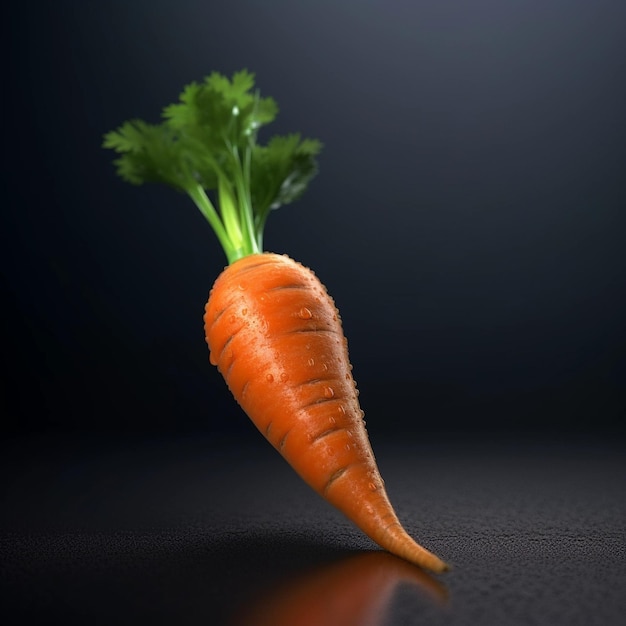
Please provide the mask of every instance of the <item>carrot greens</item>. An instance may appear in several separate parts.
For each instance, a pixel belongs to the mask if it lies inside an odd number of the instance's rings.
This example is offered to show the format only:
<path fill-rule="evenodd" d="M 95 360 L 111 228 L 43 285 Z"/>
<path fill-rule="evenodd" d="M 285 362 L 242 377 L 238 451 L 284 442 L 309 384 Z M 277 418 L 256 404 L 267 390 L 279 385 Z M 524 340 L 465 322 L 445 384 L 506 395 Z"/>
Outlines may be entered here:
<path fill-rule="evenodd" d="M 257 141 L 259 129 L 274 120 L 278 112 L 277 104 L 272 98 L 260 96 L 254 88 L 255 76 L 245 69 L 234 74 L 230 79 L 216 72 L 212 73 L 201 82 L 192 82 L 183 89 L 178 101 L 163 108 L 161 123 L 151 124 L 139 119 L 129 120 L 104 136 L 103 147 L 112 149 L 120 155 L 115 161 L 118 175 L 127 182 L 137 185 L 149 182 L 163 183 L 187 194 L 209 222 L 223 248 L 229 263 L 245 256 L 263 251 L 263 231 L 270 211 L 298 199 L 317 172 L 317 157 L 323 145 L 318 141 L 295 134 L 273 136 L 264 146 Z"/>

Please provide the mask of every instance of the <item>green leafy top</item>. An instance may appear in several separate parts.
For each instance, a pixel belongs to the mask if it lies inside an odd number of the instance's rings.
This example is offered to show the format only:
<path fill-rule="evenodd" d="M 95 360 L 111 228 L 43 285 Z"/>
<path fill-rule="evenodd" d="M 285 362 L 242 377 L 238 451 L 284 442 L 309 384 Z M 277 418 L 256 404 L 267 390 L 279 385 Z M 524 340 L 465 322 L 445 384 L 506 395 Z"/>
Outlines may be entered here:
<path fill-rule="evenodd" d="M 161 124 L 152 124 L 136 119 L 130 120 L 104 136 L 103 147 L 112 149 L 120 155 L 114 162 L 118 173 L 127 182 L 138 185 L 148 182 L 164 183 L 189 195 L 210 223 L 224 249 L 229 263 L 247 255 L 262 251 L 264 226 L 270 211 L 298 199 L 317 172 L 317 158 L 322 146 L 318 140 L 304 139 L 298 134 L 275 136 L 264 146 L 256 142 L 259 129 L 274 120 L 279 109 L 271 97 L 262 98 L 254 88 L 254 75 L 243 69 L 229 79 L 215 71 L 200 83 L 194 82 L 184 87 L 178 102 L 163 108 Z"/>

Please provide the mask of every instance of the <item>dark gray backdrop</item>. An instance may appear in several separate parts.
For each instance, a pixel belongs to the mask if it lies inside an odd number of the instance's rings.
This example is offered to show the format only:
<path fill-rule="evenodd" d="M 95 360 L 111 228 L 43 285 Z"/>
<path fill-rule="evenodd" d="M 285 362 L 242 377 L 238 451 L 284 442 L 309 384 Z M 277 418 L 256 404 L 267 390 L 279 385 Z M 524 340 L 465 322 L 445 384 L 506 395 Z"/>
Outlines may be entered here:
<path fill-rule="evenodd" d="M 617 0 L 334 1 L 294 2 L 285 0 L 232 2 L 109 0 L 104 2 L 55 1 L 8 4 L 3 104 L 5 171 L 3 212 L 4 376 L 5 434 L 72 432 L 159 434 L 182 431 L 249 435 L 252 431 L 208 361 L 201 320 L 207 292 L 226 261 L 207 224 L 189 200 L 165 187 L 132 188 L 115 177 L 111 153 L 100 148 L 102 134 L 131 116 L 156 121 L 162 106 L 174 100 L 183 85 L 214 70 L 229 74 L 244 67 L 256 73 L 261 93 L 275 97 L 282 111 L 265 133 L 297 131 L 324 141 L 320 173 L 303 200 L 272 215 L 267 228 L 266 247 L 291 255 L 313 268 L 329 289 L 341 311 L 370 432 L 411 437 L 521 433 L 531 437 L 612 436 L 625 408 L 624 357 L 626 352 L 625 153 L 626 4 Z"/>

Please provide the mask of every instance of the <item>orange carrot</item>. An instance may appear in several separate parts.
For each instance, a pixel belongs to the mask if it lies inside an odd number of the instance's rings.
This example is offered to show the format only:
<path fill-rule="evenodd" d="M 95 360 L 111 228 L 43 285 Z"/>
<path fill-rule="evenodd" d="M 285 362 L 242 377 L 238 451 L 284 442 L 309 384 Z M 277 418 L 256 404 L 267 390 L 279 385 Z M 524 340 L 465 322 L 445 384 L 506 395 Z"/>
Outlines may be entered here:
<path fill-rule="evenodd" d="M 123 155 L 116 161 L 119 175 L 133 184 L 160 181 L 188 194 L 209 221 L 226 254 L 229 265 L 216 280 L 207 303 L 204 321 L 211 362 L 219 368 L 236 400 L 257 427 L 313 489 L 342 512 L 382 548 L 435 572 L 443 572 L 447 566 L 442 560 L 412 540 L 401 525 L 389 501 L 365 429 L 339 315 L 324 286 L 309 269 L 285 256 L 263 252 L 263 227 L 270 211 L 299 197 L 317 171 L 316 157 L 322 144 L 296 135 L 272 138 L 265 147 L 256 142 L 257 129 L 276 115 L 275 101 L 252 94 L 253 76 L 244 70 L 230 80 L 213 72 L 202 84 L 192 83 L 181 93 L 180 102 L 164 108 L 164 122 L 155 126 L 135 119 L 106 135 L 104 145 Z M 206 192 L 214 192 L 219 211 Z"/>
<path fill-rule="evenodd" d="M 439 558 L 416 543 L 402 527 L 389 501 L 368 439 L 348 356 L 347 346 L 338 311 L 323 285 L 309 269 L 285 256 L 266 253 L 247 256 L 228 266 L 215 283 L 206 306 L 205 331 L 212 364 L 217 365 L 235 398 L 256 426 L 303 479 L 318 493 L 342 512 L 380 546 L 437 573 L 447 568 Z"/>

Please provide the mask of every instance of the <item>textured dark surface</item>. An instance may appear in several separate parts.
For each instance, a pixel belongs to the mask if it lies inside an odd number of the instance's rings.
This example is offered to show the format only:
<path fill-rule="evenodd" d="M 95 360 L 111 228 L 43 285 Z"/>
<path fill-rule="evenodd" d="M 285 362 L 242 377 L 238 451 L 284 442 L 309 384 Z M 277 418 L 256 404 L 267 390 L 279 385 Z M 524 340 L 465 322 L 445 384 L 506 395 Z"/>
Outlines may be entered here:
<path fill-rule="evenodd" d="M 374 545 L 298 480 L 281 458 L 260 439 L 245 447 L 200 438 L 127 442 L 57 441 L 5 443 L 2 450 L 1 579 L 3 598 L 0 619 L 4 624 L 49 623 L 61 617 L 66 623 L 97 624 L 297 624 L 307 616 L 310 624 L 385 626 L 407 624 L 545 624 L 618 625 L 626 614 L 626 465 L 623 446 L 602 444 L 487 444 L 376 446 L 380 466 L 400 518 L 417 539 L 453 564 L 453 571 L 433 579 L 394 558 L 381 558 Z"/>

